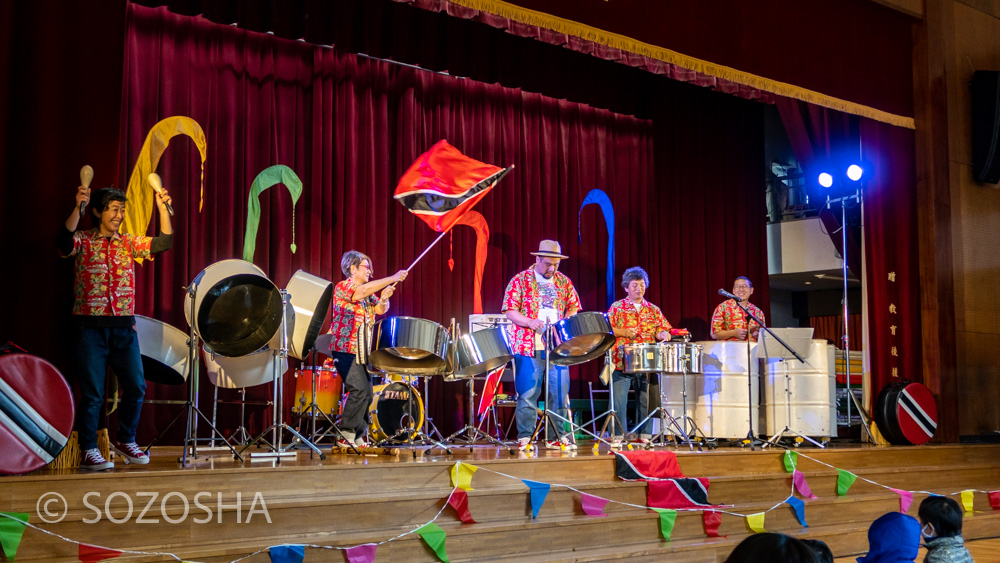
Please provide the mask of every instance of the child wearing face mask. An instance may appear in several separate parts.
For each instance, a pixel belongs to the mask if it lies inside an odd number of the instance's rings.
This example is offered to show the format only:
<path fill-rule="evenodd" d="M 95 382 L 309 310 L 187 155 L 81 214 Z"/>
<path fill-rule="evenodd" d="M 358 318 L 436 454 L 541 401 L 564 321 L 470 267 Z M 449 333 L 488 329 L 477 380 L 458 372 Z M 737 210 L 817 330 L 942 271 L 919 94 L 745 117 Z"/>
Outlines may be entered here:
<path fill-rule="evenodd" d="M 928 552 L 924 559 L 924 563 L 972 563 L 973 559 L 965 547 L 962 535 L 962 522 L 963 516 L 959 504 L 951 498 L 940 496 L 932 496 L 925 499 L 919 506 L 918 515 L 922 526 L 921 533 Z"/>

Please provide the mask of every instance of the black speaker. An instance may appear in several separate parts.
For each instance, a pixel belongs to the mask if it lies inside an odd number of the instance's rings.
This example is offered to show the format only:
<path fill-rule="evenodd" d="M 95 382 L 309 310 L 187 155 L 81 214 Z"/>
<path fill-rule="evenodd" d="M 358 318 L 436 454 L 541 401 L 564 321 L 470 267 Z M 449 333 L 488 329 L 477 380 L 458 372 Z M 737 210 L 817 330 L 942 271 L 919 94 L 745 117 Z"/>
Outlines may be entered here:
<path fill-rule="evenodd" d="M 975 181 L 997 184 L 1000 180 L 1000 71 L 975 71 L 970 87 L 972 96 L 973 148 L 972 170 Z"/>

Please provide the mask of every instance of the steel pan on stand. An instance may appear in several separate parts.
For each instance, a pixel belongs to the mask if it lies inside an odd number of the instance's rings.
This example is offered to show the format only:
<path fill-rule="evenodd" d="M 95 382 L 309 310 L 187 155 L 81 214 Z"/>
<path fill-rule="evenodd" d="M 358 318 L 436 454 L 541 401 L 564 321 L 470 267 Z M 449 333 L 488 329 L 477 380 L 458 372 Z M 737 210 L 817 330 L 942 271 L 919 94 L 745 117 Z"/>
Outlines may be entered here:
<path fill-rule="evenodd" d="M 333 283 L 308 273 L 300 269 L 292 277 L 286 287 L 288 294 L 294 321 L 291 325 L 288 343 L 288 355 L 304 361 L 308 353 L 313 347 L 321 330 L 332 300 L 333 290 Z"/>
<path fill-rule="evenodd" d="M 370 366 L 375 370 L 392 373 L 412 375 L 441 375 L 450 371 L 449 358 L 449 350 L 450 338 L 446 329 L 438 323 L 418 318 L 401 316 L 385 318 L 375 322 L 372 339 L 372 347 L 368 358 Z"/>
<path fill-rule="evenodd" d="M 551 362 L 556 365 L 563 366 L 577 365 L 602 356 L 609 349 L 614 345 L 615 339 L 611 325 L 606 314 L 599 312 L 583 312 L 561 320 L 551 326 Z"/>
<path fill-rule="evenodd" d="M 188 335 L 172 326 L 155 319 L 140 315 L 135 315 L 135 328 L 138 335 L 139 345 L 145 379 L 152 382 L 170 385 L 184 385 L 188 376 L 189 351 Z"/>
<path fill-rule="evenodd" d="M 446 438 L 445 442 L 455 442 L 457 438 L 463 434 L 468 434 L 464 441 L 472 452 L 472 446 L 482 437 L 492 444 L 508 448 L 513 455 L 517 451 L 472 425 L 475 419 L 474 408 L 474 380 L 476 376 L 487 375 L 496 370 L 502 370 L 514 357 L 505 328 L 501 326 L 494 326 L 469 333 L 462 334 L 456 341 L 456 363 L 454 373 L 445 377 L 445 381 L 466 380 L 468 408 L 467 418 L 465 426 Z"/>

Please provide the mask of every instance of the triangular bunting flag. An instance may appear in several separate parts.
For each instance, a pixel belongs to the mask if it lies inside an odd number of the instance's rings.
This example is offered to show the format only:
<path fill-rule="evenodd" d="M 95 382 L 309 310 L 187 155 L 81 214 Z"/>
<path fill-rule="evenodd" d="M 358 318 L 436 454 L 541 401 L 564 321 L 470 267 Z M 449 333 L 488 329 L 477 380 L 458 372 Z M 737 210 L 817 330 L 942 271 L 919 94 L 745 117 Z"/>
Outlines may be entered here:
<path fill-rule="evenodd" d="M 477 471 L 478 467 L 473 465 L 460 462 L 458 462 L 451 468 L 451 478 L 452 486 L 468 491 L 473 489 L 471 486 L 471 481 L 473 474 Z"/>
<path fill-rule="evenodd" d="M 797 466 L 797 461 L 798 453 L 794 451 L 790 450 L 786 450 L 783 459 L 784 464 L 786 472 L 792 473 L 796 470 Z"/>
<path fill-rule="evenodd" d="M 120 556 L 122 552 L 81 543 L 78 547 L 78 557 L 82 563 L 95 563 L 107 559 L 114 558 Z"/>
<path fill-rule="evenodd" d="M 676 521 L 677 511 L 668 509 L 653 508 L 659 515 L 661 534 L 665 540 L 670 541 L 672 532 Z"/>
<path fill-rule="evenodd" d="M 961 492 L 961 496 L 962 502 L 965 512 L 969 513 L 973 513 L 973 500 L 974 490 L 965 490 Z"/>
<path fill-rule="evenodd" d="M 706 534 L 710 537 L 726 537 L 719 535 L 719 527 L 721 523 L 721 513 L 714 511 L 703 511 L 703 521 Z"/>
<path fill-rule="evenodd" d="M 799 494 L 806 498 L 814 499 L 818 497 L 812 493 L 811 489 L 808 484 L 803 473 L 795 468 L 793 475 L 793 483 Z"/>
<path fill-rule="evenodd" d="M 805 505 L 803 501 L 792 496 L 790 496 L 786 501 L 793 509 L 800 524 L 804 527 L 808 527 L 804 512 Z"/>
<path fill-rule="evenodd" d="M 369 543 L 346 549 L 345 553 L 348 563 L 373 563 L 375 559 L 377 544 Z"/>
<path fill-rule="evenodd" d="M 913 493 L 909 491 L 897 489 L 890 489 L 894 492 L 900 495 L 900 512 L 905 513 L 907 512 L 912 503 L 913 497 Z"/>
<path fill-rule="evenodd" d="M 1000 491 L 992 491 L 988 493 L 988 495 L 990 504 L 993 510 L 1000 510 Z"/>
<path fill-rule="evenodd" d="M 23 513 L 4 512 L 0 514 L 0 543 L 5 558 L 9 561 L 14 561 L 17 550 L 25 529 L 25 524 L 29 519 L 29 514 Z"/>
<path fill-rule="evenodd" d="M 468 508 L 468 497 L 466 491 L 461 489 L 456 488 L 450 498 L 448 504 L 454 508 L 460 520 L 464 523 L 475 523 Z"/>
<path fill-rule="evenodd" d="M 440 560 L 446 563 L 450 563 L 446 553 L 445 545 L 446 543 L 446 535 L 445 531 L 435 524 L 432 521 L 415 531 L 435 553 Z"/>
<path fill-rule="evenodd" d="M 582 508 L 585 514 L 592 516 L 606 516 L 603 511 L 609 500 L 582 492 Z"/>
<path fill-rule="evenodd" d="M 302 563 L 304 559 L 304 555 L 305 549 L 303 545 L 281 545 L 269 547 L 270 558 L 272 563 Z"/>
<path fill-rule="evenodd" d="M 856 480 L 856 475 L 850 472 L 838 468 L 837 493 L 840 496 L 845 496 L 850 488 Z"/>
<path fill-rule="evenodd" d="M 532 511 L 532 518 L 537 518 L 540 509 L 545 500 L 550 489 L 550 485 L 546 483 L 542 483 L 528 480 L 521 480 L 530 488 L 530 499 Z"/>
<path fill-rule="evenodd" d="M 764 527 L 765 513 L 761 511 L 760 513 L 752 514 L 745 516 L 748 528 L 755 533 L 762 533 L 766 532 Z"/>

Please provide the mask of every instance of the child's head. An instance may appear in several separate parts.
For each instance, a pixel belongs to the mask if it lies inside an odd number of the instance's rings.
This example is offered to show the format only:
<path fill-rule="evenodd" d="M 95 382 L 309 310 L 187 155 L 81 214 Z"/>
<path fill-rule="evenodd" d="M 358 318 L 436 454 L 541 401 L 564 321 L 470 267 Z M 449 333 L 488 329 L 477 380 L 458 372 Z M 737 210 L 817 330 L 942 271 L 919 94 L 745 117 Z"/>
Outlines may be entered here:
<path fill-rule="evenodd" d="M 921 503 L 918 510 L 918 514 L 922 527 L 921 533 L 926 537 L 950 537 L 962 535 L 962 511 L 958 503 L 949 497 L 939 496 L 930 496 Z"/>
<path fill-rule="evenodd" d="M 826 543 L 820 540 L 812 539 L 804 539 L 800 540 L 807 545 L 813 552 L 816 557 L 818 563 L 833 563 L 834 560 L 832 551 Z"/>

